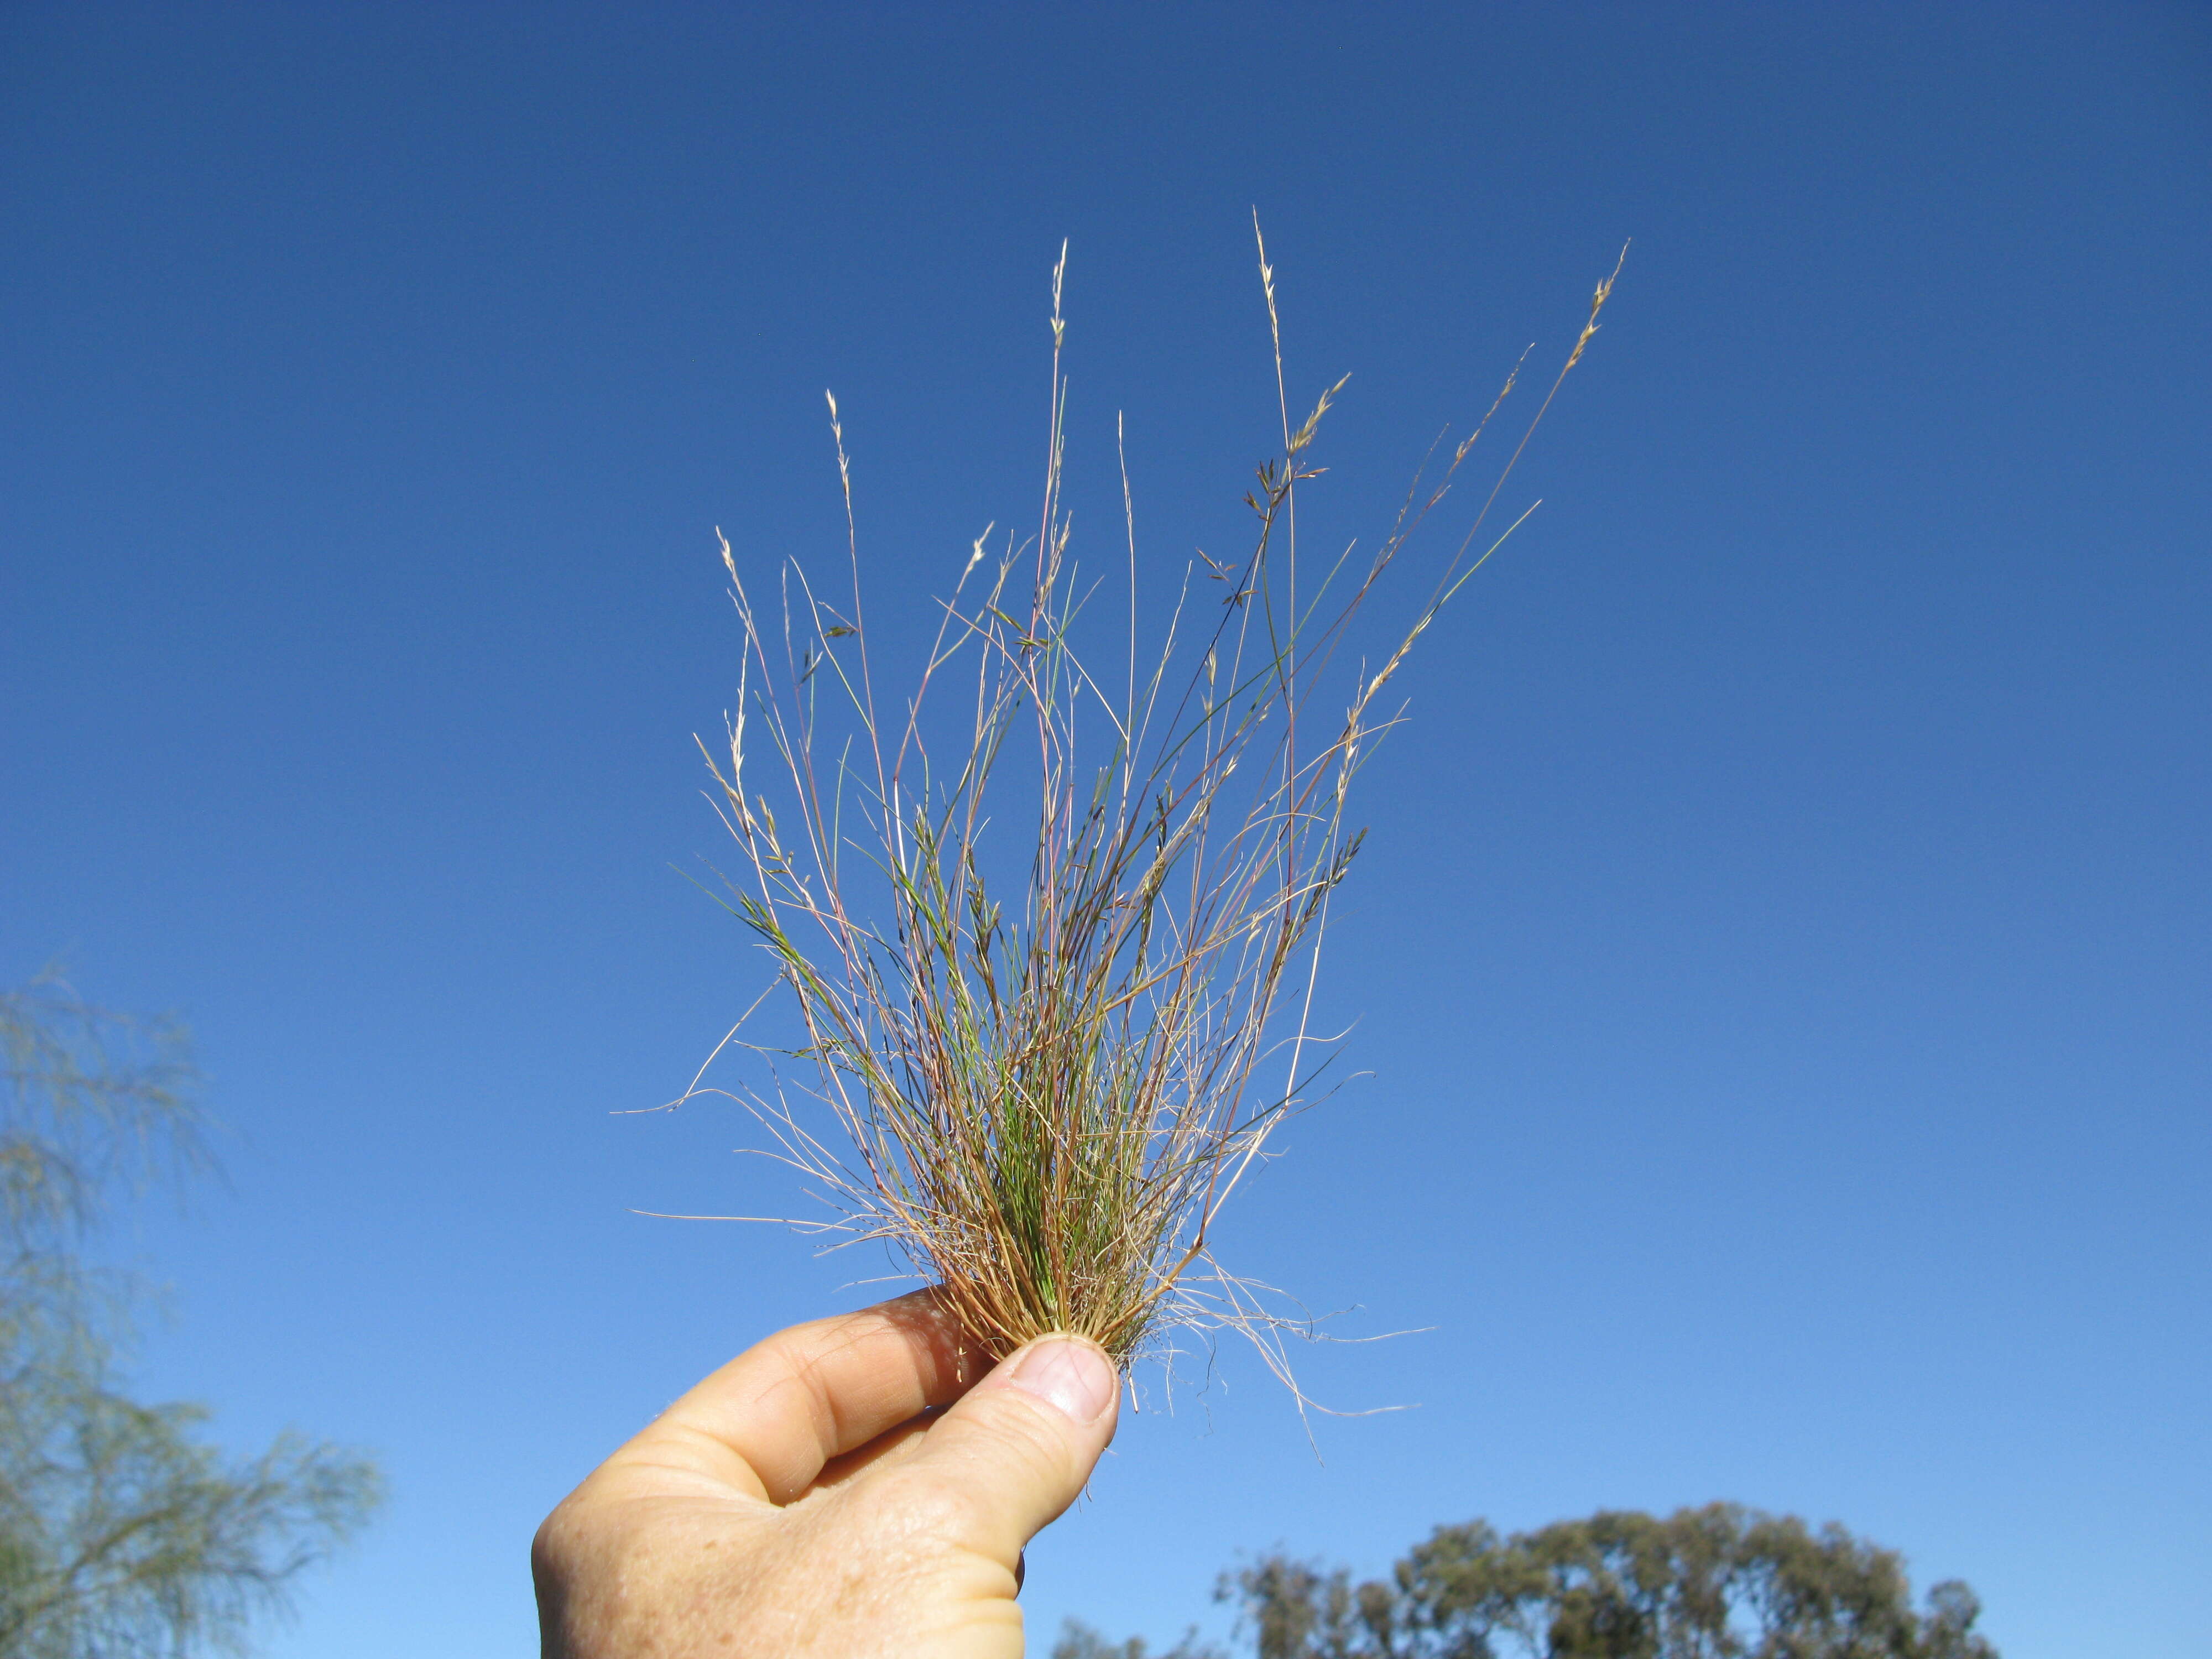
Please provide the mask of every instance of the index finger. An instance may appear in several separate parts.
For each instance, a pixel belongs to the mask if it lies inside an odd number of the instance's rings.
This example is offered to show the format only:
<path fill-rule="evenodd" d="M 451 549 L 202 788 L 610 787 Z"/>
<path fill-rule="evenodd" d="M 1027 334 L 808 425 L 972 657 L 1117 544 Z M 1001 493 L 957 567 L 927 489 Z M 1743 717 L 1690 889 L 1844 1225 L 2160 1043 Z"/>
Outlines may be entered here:
<path fill-rule="evenodd" d="M 989 1368 L 988 1358 L 966 1340 L 933 1290 L 923 1290 L 860 1311 L 792 1327 L 755 1345 L 693 1388 L 620 1453 L 684 1467 L 781 1505 L 803 1494 L 830 1459 L 862 1446 L 926 1410 L 951 1402 Z"/>

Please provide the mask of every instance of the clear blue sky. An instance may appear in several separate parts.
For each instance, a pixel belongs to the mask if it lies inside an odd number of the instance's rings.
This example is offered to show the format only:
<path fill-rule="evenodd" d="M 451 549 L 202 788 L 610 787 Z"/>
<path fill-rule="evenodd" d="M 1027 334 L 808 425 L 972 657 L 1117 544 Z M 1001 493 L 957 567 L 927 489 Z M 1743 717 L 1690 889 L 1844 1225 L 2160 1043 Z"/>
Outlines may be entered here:
<path fill-rule="evenodd" d="M 524 1549 L 536 1519 L 602 1454 L 702 1371 L 768 1329 L 865 1297 L 786 1234 L 635 1218 L 775 1200 L 729 1116 L 613 1117 L 676 1093 L 760 977 L 736 927 L 674 871 L 717 850 L 690 742 L 730 702 L 736 655 L 711 527 L 754 568 L 840 545 L 823 387 L 843 404 L 872 573 L 895 601 L 940 589 L 981 526 L 1035 511 L 1050 260 L 1067 236 L 1077 547 L 1115 552 L 1114 419 L 1122 411 L 1147 571 L 1228 539 L 1273 415 L 1247 214 L 1258 204 L 1279 268 L 1294 398 L 1350 371 L 1315 522 L 1370 535 L 1437 426 L 1477 411 L 1522 343 L 1553 360 L 1624 237 L 1637 240 L 1607 325 L 1513 488 L 1547 504 L 1427 641 L 1408 679 L 1415 719 L 1364 778 L 1370 845 L 1335 931 L 1327 988 L 1367 1079 L 1297 1124 L 1227 1228 L 1230 1259 L 1372 1329 L 1434 1333 L 1309 1357 L 1323 1400 L 1419 1410 L 1323 1425 L 1316 1461 L 1283 1395 L 1235 1352 L 1204 1407 L 1129 1424 L 1091 1500 L 1032 1553 L 1032 1617 L 1172 1636 L 1240 1551 L 1279 1545 L 1377 1570 L 1435 1524 L 1733 1499 L 1844 1522 L 1979 1589 L 2007 1659 L 2197 1653 L 2212 1623 L 2210 780 L 2212 21 L 2201 6 L 793 9 L 10 5 L 0 33 L 0 978 L 65 951 L 89 994 L 190 1016 L 232 1139 L 229 1188 L 149 1212 L 125 1245 L 175 1285 L 175 1321 L 147 1351 L 148 1389 L 215 1401 L 240 1444 L 290 1423 L 382 1449 L 397 1498 L 368 1546 L 313 1579 L 285 1659 L 532 1652 Z"/>

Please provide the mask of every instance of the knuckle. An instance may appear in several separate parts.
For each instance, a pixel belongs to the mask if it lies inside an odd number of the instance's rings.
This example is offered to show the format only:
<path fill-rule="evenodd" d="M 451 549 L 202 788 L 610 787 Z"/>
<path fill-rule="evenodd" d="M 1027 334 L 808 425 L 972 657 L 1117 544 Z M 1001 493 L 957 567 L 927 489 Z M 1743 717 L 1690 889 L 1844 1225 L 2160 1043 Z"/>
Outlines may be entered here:
<path fill-rule="evenodd" d="M 580 1514 L 577 1498 L 573 1495 L 556 1506 L 538 1526 L 531 1543 L 531 1559 L 534 1571 L 541 1577 L 562 1573 L 579 1553 L 581 1535 L 588 1524 Z"/>

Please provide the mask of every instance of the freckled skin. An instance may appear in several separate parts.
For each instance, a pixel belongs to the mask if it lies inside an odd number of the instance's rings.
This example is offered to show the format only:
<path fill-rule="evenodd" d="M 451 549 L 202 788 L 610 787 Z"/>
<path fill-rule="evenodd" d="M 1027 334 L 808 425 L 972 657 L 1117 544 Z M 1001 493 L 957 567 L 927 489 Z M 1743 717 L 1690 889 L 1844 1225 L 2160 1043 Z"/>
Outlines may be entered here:
<path fill-rule="evenodd" d="M 1024 1649 L 1016 1596 L 1021 1547 L 1079 1494 L 1115 1426 L 1115 1378 L 1107 1358 L 1089 1344 L 1048 1338 L 984 1375 L 928 1291 L 857 1314 L 793 1328 L 750 1349 L 699 1385 L 586 1479 L 542 1524 L 532 1549 L 545 1659 L 1018 1659 Z"/>

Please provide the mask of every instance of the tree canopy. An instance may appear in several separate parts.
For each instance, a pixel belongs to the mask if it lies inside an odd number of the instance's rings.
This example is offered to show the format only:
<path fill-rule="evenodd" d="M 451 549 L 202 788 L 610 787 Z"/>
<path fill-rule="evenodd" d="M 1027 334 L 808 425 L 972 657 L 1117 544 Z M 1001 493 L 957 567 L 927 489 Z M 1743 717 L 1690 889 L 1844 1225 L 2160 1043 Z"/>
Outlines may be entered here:
<path fill-rule="evenodd" d="M 1355 1583 L 1347 1571 L 1272 1553 L 1223 1576 L 1216 1596 L 1239 1607 L 1239 1632 L 1258 1659 L 1997 1659 L 1996 1650 L 1973 1629 L 1981 1608 L 1971 1589 L 1955 1579 L 1935 1584 L 1917 1610 L 1901 1557 L 1841 1528 L 1719 1502 L 1664 1516 L 1619 1510 L 1504 1536 L 1482 1520 L 1439 1528 L 1380 1579 Z M 1073 1623 L 1054 1659 L 1147 1659 L 1141 1639 L 1117 1645 Z M 1159 1659 L 1221 1659 L 1192 1636 Z"/>
<path fill-rule="evenodd" d="M 86 1265 L 82 1247 L 112 1202 L 160 1179 L 187 1176 L 211 1166 L 187 1036 L 174 1023 L 139 1021 L 93 1006 L 52 975 L 0 995 L 0 1654 L 27 1659 L 148 1659 L 212 1647 L 241 1650 L 256 1614 L 283 1609 L 293 1577 L 360 1528 L 378 1503 L 381 1480 L 370 1460 L 287 1432 L 258 1455 L 233 1460 L 199 1437 L 210 1413 L 196 1404 L 141 1404 L 123 1390 L 118 1361 L 129 1340 L 134 1284 Z"/>

